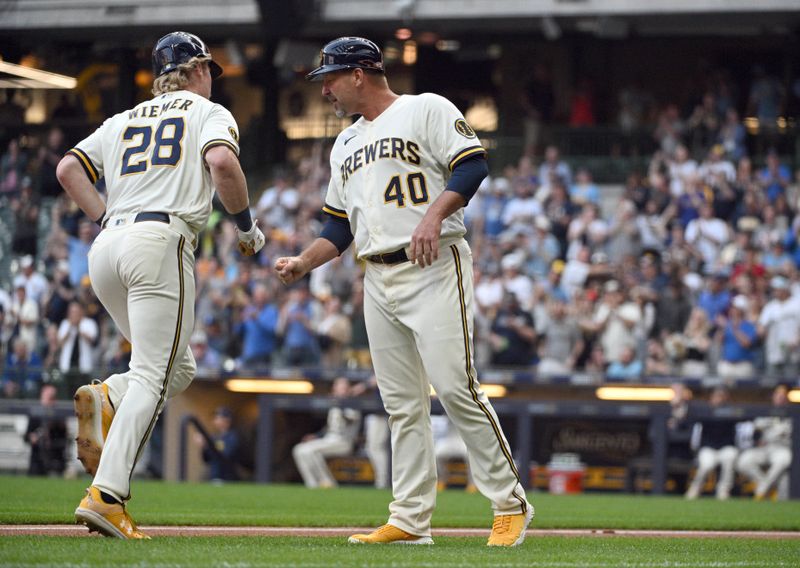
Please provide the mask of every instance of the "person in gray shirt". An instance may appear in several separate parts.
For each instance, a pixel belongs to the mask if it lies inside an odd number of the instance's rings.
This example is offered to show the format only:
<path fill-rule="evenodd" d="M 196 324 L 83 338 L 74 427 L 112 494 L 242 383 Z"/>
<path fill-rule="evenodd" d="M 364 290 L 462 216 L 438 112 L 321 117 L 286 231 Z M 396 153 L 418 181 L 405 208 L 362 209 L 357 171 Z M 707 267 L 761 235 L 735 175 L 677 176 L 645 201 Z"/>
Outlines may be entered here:
<path fill-rule="evenodd" d="M 548 309 L 548 321 L 544 329 L 540 346 L 540 362 L 538 366 L 538 373 L 543 376 L 566 375 L 573 371 L 578 358 L 584 348 L 583 336 L 575 319 L 568 313 L 567 304 L 560 300 L 551 300 Z"/>

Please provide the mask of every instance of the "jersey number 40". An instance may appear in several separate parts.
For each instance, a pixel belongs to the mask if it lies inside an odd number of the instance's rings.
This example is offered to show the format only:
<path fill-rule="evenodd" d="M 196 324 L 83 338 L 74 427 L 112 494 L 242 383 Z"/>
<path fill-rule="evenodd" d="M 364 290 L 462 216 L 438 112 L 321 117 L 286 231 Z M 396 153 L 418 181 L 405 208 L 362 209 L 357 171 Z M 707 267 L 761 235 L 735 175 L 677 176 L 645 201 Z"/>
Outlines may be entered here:
<path fill-rule="evenodd" d="M 429 198 L 424 175 L 420 172 L 411 173 L 406 176 L 406 188 L 403 187 L 400 176 L 396 175 L 391 178 L 384 193 L 385 203 L 388 204 L 394 202 L 397 207 L 405 207 L 406 193 L 414 206 L 429 202 Z"/>
<path fill-rule="evenodd" d="M 129 126 L 123 134 L 123 140 L 130 141 L 134 145 L 128 146 L 123 155 L 120 176 L 139 173 L 146 171 L 150 165 L 155 166 L 176 166 L 180 160 L 182 151 L 181 144 L 184 133 L 185 122 L 182 117 L 175 117 L 162 120 L 158 125 L 153 138 L 152 126 Z M 155 143 L 150 160 L 144 157 L 152 142 L 154 137 Z"/>

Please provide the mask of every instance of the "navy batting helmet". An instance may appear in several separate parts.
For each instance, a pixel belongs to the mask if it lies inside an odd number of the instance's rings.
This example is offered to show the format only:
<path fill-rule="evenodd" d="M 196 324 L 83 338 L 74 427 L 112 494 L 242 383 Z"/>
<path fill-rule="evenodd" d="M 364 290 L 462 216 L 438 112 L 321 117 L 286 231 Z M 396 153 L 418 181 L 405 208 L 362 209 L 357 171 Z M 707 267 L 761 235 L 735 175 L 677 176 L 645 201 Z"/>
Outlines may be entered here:
<path fill-rule="evenodd" d="M 310 81 L 319 80 L 323 74 L 339 70 L 359 68 L 367 70 L 380 72 L 384 72 L 382 53 L 378 46 L 373 42 L 364 38 L 356 37 L 341 37 L 330 42 L 324 46 L 320 54 L 320 65 L 305 77 Z"/>
<path fill-rule="evenodd" d="M 208 59 L 211 77 L 215 79 L 222 74 L 222 68 L 211 59 L 211 54 L 204 42 L 198 36 L 185 32 L 177 31 L 168 34 L 159 39 L 152 51 L 152 61 L 154 77 L 159 77 L 176 69 L 181 64 L 186 63 L 194 57 Z"/>

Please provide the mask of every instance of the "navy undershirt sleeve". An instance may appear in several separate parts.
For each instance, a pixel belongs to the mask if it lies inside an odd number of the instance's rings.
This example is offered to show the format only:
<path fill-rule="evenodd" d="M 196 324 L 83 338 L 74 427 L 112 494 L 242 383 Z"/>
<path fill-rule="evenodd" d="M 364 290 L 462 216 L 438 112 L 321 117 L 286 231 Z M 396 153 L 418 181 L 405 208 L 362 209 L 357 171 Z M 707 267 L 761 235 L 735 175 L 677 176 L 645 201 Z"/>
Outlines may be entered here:
<path fill-rule="evenodd" d="M 471 156 L 458 163 L 454 168 L 446 189 L 460 194 L 465 199 L 465 206 L 476 192 L 480 184 L 489 173 L 487 163 L 483 154 Z"/>
<path fill-rule="evenodd" d="M 328 215 L 321 232 L 320 237 L 327 239 L 335 245 L 340 255 L 347 249 L 353 240 L 353 238 L 348 220 L 343 218 Z"/>

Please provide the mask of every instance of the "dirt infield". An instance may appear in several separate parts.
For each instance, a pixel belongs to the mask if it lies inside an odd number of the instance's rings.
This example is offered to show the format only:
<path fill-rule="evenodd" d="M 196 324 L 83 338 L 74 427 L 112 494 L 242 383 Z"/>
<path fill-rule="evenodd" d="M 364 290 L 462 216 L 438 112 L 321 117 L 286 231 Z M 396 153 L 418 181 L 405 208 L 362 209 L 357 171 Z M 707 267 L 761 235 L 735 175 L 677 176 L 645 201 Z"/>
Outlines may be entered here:
<path fill-rule="evenodd" d="M 294 536 L 299 537 L 346 537 L 357 532 L 369 532 L 373 528 L 345 527 L 325 528 L 303 527 L 241 527 L 217 526 L 142 526 L 140 530 L 153 537 L 241 536 L 262 537 Z M 683 538 L 751 538 L 774 539 L 800 539 L 800 532 L 782 531 L 703 531 L 657 530 L 573 529 L 528 529 L 527 537 L 561 536 L 566 537 L 612 537 L 616 536 L 635 537 Z M 69 536 L 76 537 L 99 536 L 95 534 L 90 535 L 86 527 L 77 525 L 0 525 L 0 536 L 30 535 L 41 536 Z M 433 530 L 433 536 L 489 537 L 489 529 L 440 528 Z"/>

